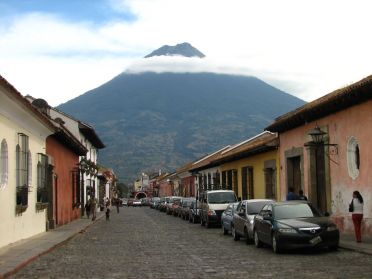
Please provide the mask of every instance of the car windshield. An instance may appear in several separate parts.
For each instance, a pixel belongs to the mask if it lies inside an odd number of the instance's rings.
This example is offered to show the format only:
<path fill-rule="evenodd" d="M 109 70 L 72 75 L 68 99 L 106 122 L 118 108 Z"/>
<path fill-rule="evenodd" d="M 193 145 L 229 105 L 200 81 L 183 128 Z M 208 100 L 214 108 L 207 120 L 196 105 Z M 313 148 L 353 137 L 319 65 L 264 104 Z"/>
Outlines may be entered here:
<path fill-rule="evenodd" d="M 308 204 L 306 203 L 300 203 L 296 204 L 287 204 L 279 205 L 274 207 L 274 213 L 275 219 L 284 219 L 301 218 L 316 217 L 320 217 L 321 215 L 317 210 Z"/>
<path fill-rule="evenodd" d="M 212 204 L 215 204 L 236 202 L 236 197 L 234 193 L 232 192 L 217 192 L 213 193 L 209 193 L 208 196 L 208 202 Z"/>
<path fill-rule="evenodd" d="M 260 212 L 264 205 L 268 204 L 270 202 L 266 201 L 262 201 L 258 202 L 247 202 L 247 213 L 251 215 L 258 214 Z"/>

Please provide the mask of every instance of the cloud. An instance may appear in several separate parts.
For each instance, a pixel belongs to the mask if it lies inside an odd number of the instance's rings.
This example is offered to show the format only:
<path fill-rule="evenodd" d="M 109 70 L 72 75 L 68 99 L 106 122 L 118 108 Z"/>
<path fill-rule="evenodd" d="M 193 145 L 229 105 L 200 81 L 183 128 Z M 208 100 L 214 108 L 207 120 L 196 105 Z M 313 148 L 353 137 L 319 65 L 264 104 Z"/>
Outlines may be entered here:
<path fill-rule="evenodd" d="M 370 74 L 370 65 L 365 61 L 371 61 L 372 40 L 369 35 L 371 23 L 369 13 L 372 5 L 369 1 L 317 0 L 307 2 L 291 0 L 276 1 L 266 0 L 187 0 L 183 1 L 165 0 L 108 0 L 107 4 L 114 10 L 111 20 L 95 22 L 86 18 L 73 21 L 42 11 L 13 15 L 0 20 L 0 73 L 24 94 L 31 94 L 45 99 L 53 105 L 57 105 L 100 85 L 123 71 L 140 71 L 147 68 L 157 71 L 204 71 L 250 75 L 255 76 L 287 92 L 309 101 Z M 187 41 L 207 55 L 200 61 L 181 58 L 142 60 L 145 55 L 165 44 L 173 45 Z M 127 14 L 133 14 L 133 19 L 128 21 Z"/>

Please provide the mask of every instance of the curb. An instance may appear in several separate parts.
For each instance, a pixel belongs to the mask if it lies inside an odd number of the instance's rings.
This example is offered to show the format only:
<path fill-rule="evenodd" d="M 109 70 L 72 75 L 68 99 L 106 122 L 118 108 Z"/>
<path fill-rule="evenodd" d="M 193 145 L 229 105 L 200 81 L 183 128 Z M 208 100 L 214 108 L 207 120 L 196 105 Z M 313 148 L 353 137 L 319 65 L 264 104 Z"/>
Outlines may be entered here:
<path fill-rule="evenodd" d="M 372 255 L 372 251 L 367 250 L 362 248 L 362 247 L 357 248 L 350 246 L 346 244 L 341 244 L 340 243 L 339 248 L 342 249 L 350 251 L 356 252 L 367 255 Z"/>

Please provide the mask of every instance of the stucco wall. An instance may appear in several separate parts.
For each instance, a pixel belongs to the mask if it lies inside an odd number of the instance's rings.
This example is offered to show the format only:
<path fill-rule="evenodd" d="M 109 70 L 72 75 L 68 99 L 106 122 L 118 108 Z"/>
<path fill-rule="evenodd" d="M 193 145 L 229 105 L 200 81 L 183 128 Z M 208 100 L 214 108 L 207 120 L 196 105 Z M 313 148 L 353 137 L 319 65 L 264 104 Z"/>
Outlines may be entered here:
<path fill-rule="evenodd" d="M 372 101 L 346 109 L 342 111 L 286 132 L 280 134 L 280 147 L 281 185 L 286 185 L 285 160 L 285 151 L 298 147 L 304 148 L 303 156 L 303 180 L 305 193 L 308 193 L 309 187 L 309 160 L 304 143 L 310 140 L 307 133 L 317 125 L 324 131 L 328 131 L 329 137 L 329 143 L 338 144 L 337 151 L 333 148 L 329 149 L 326 158 L 329 170 L 329 181 L 331 189 L 331 211 L 332 217 L 337 223 L 340 229 L 347 232 L 352 232 L 353 228 L 351 220 L 351 215 L 348 211 L 348 205 L 351 200 L 353 191 L 356 190 L 360 191 L 365 201 L 364 210 L 364 233 L 372 234 L 372 172 L 370 171 L 372 166 L 372 148 L 371 139 L 372 131 L 371 127 L 372 119 Z M 354 179 L 349 176 L 347 162 L 347 144 L 351 136 L 357 139 L 360 151 L 360 163 L 359 176 Z M 284 198 L 287 191 L 286 187 L 281 188 L 282 195 Z"/>
<path fill-rule="evenodd" d="M 220 165 L 220 172 L 234 169 L 238 171 L 237 175 L 238 179 L 238 196 L 242 198 L 242 167 L 253 167 L 253 172 L 254 198 L 265 198 L 266 191 L 265 187 L 264 164 L 265 161 L 276 160 L 276 187 L 277 199 L 280 199 L 280 191 L 278 165 L 278 159 L 277 161 L 278 154 L 278 150 L 267 152 L 255 155 L 245 158 L 224 164 Z"/>
<path fill-rule="evenodd" d="M 164 181 L 165 182 L 160 182 L 159 189 L 159 195 L 157 196 L 161 197 L 172 196 L 173 194 L 173 189 L 172 185 L 168 182 Z"/>
<path fill-rule="evenodd" d="M 14 109 L 11 107 L 4 108 L 0 106 L 0 142 L 5 138 L 8 148 L 8 179 L 7 184 L 0 188 L 0 202 L 2 209 L 0 212 L 0 247 L 35 235 L 46 231 L 46 214 L 44 210 L 36 212 L 37 176 L 37 153 L 45 153 L 45 138 L 42 131 L 38 130 L 38 126 L 30 126 L 24 127 L 17 121 L 13 121 L 3 115 L 4 109 Z M 18 133 L 25 133 L 29 138 L 29 149 L 31 153 L 32 161 L 32 186 L 28 195 L 28 209 L 20 215 L 16 215 L 15 211 L 16 203 L 16 162 L 15 158 L 16 150 L 16 146 L 18 142 Z"/>
<path fill-rule="evenodd" d="M 53 202 L 56 210 L 55 214 L 57 214 L 56 219 L 57 225 L 62 225 L 70 222 L 80 217 L 80 209 L 72 206 L 73 202 L 72 197 L 73 197 L 72 172 L 77 166 L 79 161 L 79 157 L 69 149 L 60 143 L 52 137 L 48 137 L 46 141 L 46 153 L 54 158 L 54 173 L 57 177 L 57 185 L 54 185 L 54 190 L 57 194 L 52 195 L 58 200 Z"/>

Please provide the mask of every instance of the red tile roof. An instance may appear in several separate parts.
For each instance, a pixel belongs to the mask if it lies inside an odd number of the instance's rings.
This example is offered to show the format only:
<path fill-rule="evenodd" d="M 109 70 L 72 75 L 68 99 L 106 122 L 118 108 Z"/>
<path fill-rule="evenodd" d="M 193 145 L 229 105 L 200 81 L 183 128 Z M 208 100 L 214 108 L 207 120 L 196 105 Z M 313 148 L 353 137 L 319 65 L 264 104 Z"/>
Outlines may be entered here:
<path fill-rule="evenodd" d="M 279 117 L 270 125 L 264 130 L 275 132 L 283 132 L 297 127 L 309 122 L 316 120 L 347 108 L 367 101 L 372 99 L 372 75 L 371 75 L 351 85 L 334 91 L 322 97 Z"/>

